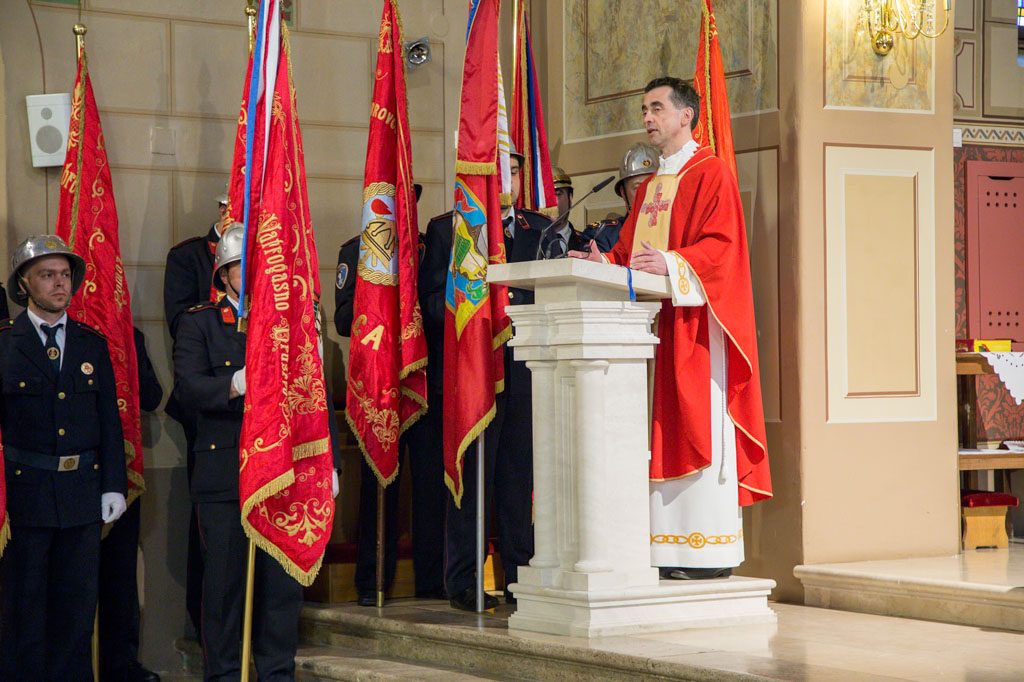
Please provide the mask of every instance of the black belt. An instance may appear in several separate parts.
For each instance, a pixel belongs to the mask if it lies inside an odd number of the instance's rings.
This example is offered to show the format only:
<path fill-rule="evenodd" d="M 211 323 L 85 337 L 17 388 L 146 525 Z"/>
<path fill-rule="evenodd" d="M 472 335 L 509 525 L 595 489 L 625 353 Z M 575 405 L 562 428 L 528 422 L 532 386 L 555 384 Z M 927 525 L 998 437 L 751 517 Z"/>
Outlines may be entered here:
<path fill-rule="evenodd" d="M 64 456 L 57 456 L 31 451 L 5 445 L 4 456 L 7 461 L 48 471 L 68 472 L 92 465 L 96 460 L 96 452 L 91 450 Z"/>

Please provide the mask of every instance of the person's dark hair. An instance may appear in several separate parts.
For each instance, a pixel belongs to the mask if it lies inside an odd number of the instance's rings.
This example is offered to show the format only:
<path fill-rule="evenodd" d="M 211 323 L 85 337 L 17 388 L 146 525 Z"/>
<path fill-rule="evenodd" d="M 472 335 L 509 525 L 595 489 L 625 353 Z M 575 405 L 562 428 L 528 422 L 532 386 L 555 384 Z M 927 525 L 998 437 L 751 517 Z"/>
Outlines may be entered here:
<path fill-rule="evenodd" d="M 698 122 L 700 111 L 699 97 L 693 87 L 679 78 L 664 76 L 652 80 L 644 87 L 644 94 L 661 87 L 670 87 L 670 99 L 678 108 L 691 108 L 693 112 L 693 117 L 690 123 L 691 131 L 695 128 Z"/>

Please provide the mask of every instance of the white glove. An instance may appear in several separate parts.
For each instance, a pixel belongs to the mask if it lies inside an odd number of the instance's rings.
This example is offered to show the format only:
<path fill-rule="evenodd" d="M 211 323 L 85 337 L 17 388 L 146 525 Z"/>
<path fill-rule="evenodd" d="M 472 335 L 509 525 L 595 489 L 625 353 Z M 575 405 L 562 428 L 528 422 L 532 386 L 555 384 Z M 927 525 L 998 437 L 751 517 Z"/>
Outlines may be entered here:
<path fill-rule="evenodd" d="M 246 394 L 246 380 L 245 369 L 243 368 L 236 371 L 232 377 L 231 386 L 234 392 L 241 396 Z"/>
<path fill-rule="evenodd" d="M 337 469 L 332 469 L 332 497 L 335 498 L 337 497 L 340 491 L 339 477 Z"/>
<path fill-rule="evenodd" d="M 120 493 L 114 492 L 110 492 L 101 494 L 101 513 L 102 519 L 105 524 L 114 522 L 120 518 L 127 508 L 125 496 Z"/>

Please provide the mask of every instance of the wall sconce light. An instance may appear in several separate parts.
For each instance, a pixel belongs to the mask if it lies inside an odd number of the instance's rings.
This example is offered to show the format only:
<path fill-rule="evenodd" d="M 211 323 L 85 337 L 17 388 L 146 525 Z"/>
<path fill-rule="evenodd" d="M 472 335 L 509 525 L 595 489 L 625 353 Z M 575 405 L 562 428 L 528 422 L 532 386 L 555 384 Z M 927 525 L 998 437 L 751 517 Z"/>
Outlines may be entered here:
<path fill-rule="evenodd" d="M 921 36 L 934 39 L 943 34 L 948 27 L 951 4 L 951 0 L 941 0 L 944 7 L 942 26 L 938 28 L 939 0 L 864 0 L 864 20 L 870 36 L 873 50 L 877 55 L 883 56 L 889 54 L 895 43 L 896 36 L 901 35 L 908 40 L 913 40 Z"/>
<path fill-rule="evenodd" d="M 416 40 L 408 42 L 404 44 L 406 62 L 410 69 L 414 69 L 431 61 L 432 57 L 432 52 L 428 37 L 423 37 Z"/>

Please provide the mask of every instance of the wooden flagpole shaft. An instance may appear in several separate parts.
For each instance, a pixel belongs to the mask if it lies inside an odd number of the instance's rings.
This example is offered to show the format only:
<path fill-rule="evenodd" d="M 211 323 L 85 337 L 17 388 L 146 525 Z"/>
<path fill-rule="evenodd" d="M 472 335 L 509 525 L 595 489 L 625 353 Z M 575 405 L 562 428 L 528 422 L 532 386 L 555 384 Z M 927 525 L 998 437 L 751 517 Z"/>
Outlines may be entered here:
<path fill-rule="evenodd" d="M 476 478 L 477 494 L 476 511 L 477 515 L 476 538 L 477 551 L 476 572 L 476 605 L 478 613 L 482 613 L 484 609 L 484 570 L 486 558 L 485 508 L 485 461 L 484 436 L 482 432 L 476 441 L 477 447 L 477 474 Z"/>
<path fill-rule="evenodd" d="M 384 604 L 384 572 L 385 550 L 385 520 L 384 516 L 385 494 L 385 487 L 378 480 L 377 493 L 376 518 L 376 604 L 377 608 L 382 608 Z"/>
<path fill-rule="evenodd" d="M 243 630 L 241 664 L 241 682 L 249 682 L 250 676 L 250 664 L 252 644 L 252 626 L 253 614 L 255 557 L 256 548 L 254 542 L 250 539 L 248 545 L 247 564 L 246 587 L 243 620 Z"/>

